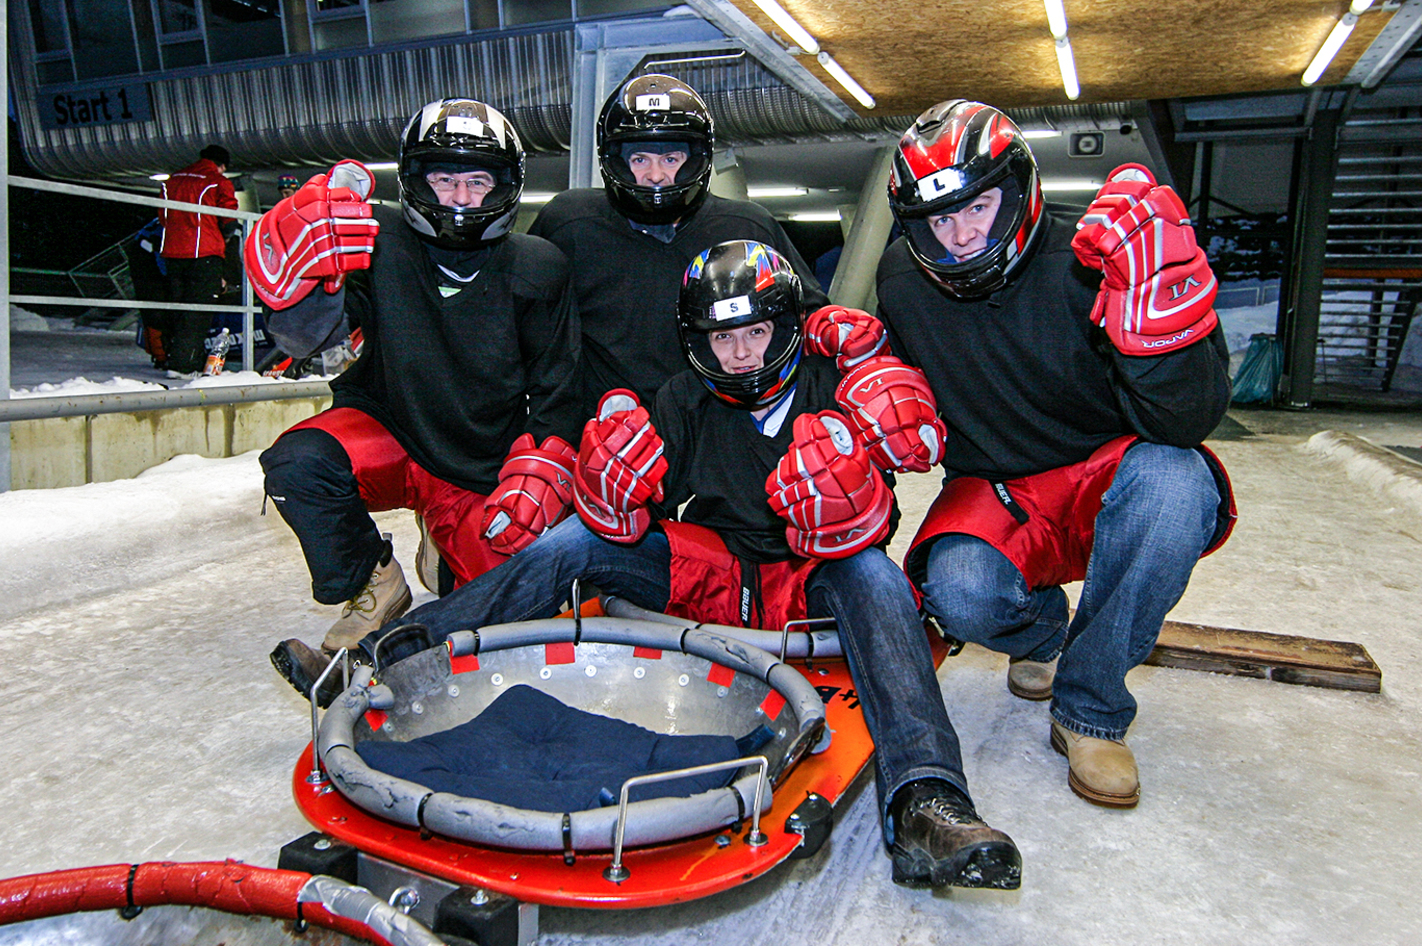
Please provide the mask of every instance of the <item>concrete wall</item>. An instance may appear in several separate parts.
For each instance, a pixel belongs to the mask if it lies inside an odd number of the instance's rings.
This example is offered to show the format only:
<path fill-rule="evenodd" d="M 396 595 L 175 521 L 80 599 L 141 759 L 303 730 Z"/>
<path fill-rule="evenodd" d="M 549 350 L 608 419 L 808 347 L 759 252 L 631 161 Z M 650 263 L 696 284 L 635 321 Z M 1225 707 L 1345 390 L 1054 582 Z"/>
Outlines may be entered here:
<path fill-rule="evenodd" d="M 206 457 L 227 457 L 267 447 L 282 431 L 330 406 L 330 397 L 325 397 L 47 419 L 11 422 L 12 489 L 63 487 L 128 478 L 181 454 L 194 454 Z"/>

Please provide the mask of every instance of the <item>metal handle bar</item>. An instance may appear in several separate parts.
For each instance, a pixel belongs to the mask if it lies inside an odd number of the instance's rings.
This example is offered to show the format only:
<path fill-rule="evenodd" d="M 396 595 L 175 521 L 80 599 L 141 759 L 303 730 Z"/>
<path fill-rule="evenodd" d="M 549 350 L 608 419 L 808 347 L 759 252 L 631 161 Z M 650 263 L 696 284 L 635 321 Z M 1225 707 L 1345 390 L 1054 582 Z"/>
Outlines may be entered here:
<path fill-rule="evenodd" d="M 768 759 L 761 755 L 632 777 L 622 783 L 614 841 L 613 861 L 603 872 L 604 878 L 619 885 L 630 876 L 630 872 L 622 863 L 622 856 L 630 789 L 635 786 L 753 765 L 759 769 L 753 805 L 751 830 L 746 839 L 746 843 L 753 847 L 763 846 L 769 840 L 759 830 L 762 798 L 768 779 Z"/>
<path fill-rule="evenodd" d="M 318 691 L 338 662 L 342 663 L 344 690 L 349 688 L 350 680 L 349 651 L 342 647 L 332 658 L 310 689 L 309 695 L 312 723 L 312 770 L 307 779 L 308 784 L 320 784 L 326 780 L 320 764 Z"/>
<path fill-rule="evenodd" d="M 791 628 L 800 625 L 806 625 L 806 632 L 808 633 L 809 625 L 827 623 L 837 628 L 837 622 L 835 618 L 829 617 L 822 617 L 818 618 L 810 618 L 787 621 L 782 630 L 779 657 L 781 663 L 785 662 Z"/>

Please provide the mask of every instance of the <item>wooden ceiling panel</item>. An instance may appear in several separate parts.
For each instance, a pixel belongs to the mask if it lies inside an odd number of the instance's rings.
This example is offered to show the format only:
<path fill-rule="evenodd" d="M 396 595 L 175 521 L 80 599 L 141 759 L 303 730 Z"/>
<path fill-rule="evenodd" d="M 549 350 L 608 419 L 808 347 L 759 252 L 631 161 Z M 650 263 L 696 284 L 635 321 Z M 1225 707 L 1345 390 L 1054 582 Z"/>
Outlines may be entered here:
<path fill-rule="evenodd" d="M 876 0 L 781 0 L 783 5 L 877 101 L 877 114 L 916 114 L 936 102 L 955 97 L 973 98 L 1006 108 L 1067 104 L 1041 0 Z M 1346 0 L 1235 0 L 1066 0 L 1069 33 L 1082 89 L 1080 103 L 1235 94 L 1298 88 L 1300 75 L 1348 5 Z M 1371 11 L 1364 16 L 1320 83 L 1339 82 L 1391 17 L 1391 12 Z M 731 1 L 767 33 L 783 40 L 779 30 L 751 0 Z M 798 60 L 835 92 L 840 86 L 809 56 Z"/>

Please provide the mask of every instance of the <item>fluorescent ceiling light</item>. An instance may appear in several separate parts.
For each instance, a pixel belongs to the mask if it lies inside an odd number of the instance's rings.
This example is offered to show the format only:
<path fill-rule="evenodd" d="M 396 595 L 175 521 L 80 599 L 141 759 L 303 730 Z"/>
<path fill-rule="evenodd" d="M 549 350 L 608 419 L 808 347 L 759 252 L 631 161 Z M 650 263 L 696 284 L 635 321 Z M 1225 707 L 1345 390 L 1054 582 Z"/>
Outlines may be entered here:
<path fill-rule="evenodd" d="M 1066 37 L 1068 28 L 1064 7 L 1063 0 L 1043 0 L 1049 24 L 1049 28 L 1055 40 Z"/>
<path fill-rule="evenodd" d="M 170 174 L 166 173 L 158 173 L 150 176 L 149 179 L 154 181 L 161 182 L 168 180 L 170 178 Z"/>
<path fill-rule="evenodd" d="M 834 78 L 863 106 L 871 109 L 875 107 L 875 99 L 856 81 L 825 51 L 820 51 L 817 57 L 819 64 Z"/>
<path fill-rule="evenodd" d="M 1069 39 L 1064 36 L 1054 42 L 1060 71 L 1065 93 L 1069 99 L 1074 101 L 1079 97 L 1080 91 L 1073 55 Z"/>
<path fill-rule="evenodd" d="M 754 0 L 755 4 L 773 21 L 783 30 L 796 45 L 807 53 L 813 55 L 820 51 L 820 46 L 817 40 L 806 30 L 775 0 Z"/>
<path fill-rule="evenodd" d="M 1357 23 L 1358 17 L 1372 5 L 1373 0 L 1353 0 L 1349 8 L 1335 25 L 1304 72 L 1301 81 L 1302 85 L 1311 86 L 1319 80 L 1351 33 Z"/>
<path fill-rule="evenodd" d="M 380 162 L 366 163 L 365 167 L 370 170 L 374 171 L 379 170 L 392 170 L 398 168 L 398 162 Z"/>
<path fill-rule="evenodd" d="M 1053 129 L 1022 129 L 1022 138 L 1030 140 L 1060 137 L 1063 132 Z"/>
<path fill-rule="evenodd" d="M 747 196 L 754 199 L 765 198 L 777 198 L 807 195 L 807 188 L 795 186 L 762 186 L 760 187 L 748 187 Z"/>
<path fill-rule="evenodd" d="M 1043 180 L 1040 185 L 1043 192 L 1069 192 L 1084 191 L 1095 192 L 1102 186 L 1102 182 L 1097 181 L 1085 180 L 1057 179 L 1058 180 Z"/>
<path fill-rule="evenodd" d="M 557 194 L 549 192 L 525 192 L 521 195 L 520 202 L 526 204 L 542 204 L 551 201 Z"/>
<path fill-rule="evenodd" d="M 837 222 L 841 220 L 841 213 L 837 210 L 832 211 L 795 213 L 788 216 L 788 220 L 795 222 Z"/>

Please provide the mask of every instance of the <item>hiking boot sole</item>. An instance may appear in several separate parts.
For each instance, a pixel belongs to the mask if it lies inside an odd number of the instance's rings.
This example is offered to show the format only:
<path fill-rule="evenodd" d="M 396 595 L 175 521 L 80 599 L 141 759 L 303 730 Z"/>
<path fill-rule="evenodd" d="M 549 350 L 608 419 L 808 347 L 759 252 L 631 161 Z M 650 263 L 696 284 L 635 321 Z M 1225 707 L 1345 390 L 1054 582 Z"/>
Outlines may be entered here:
<path fill-rule="evenodd" d="M 287 642 L 283 641 L 274 648 L 269 657 L 274 669 L 302 696 L 309 699 L 312 687 L 317 678 L 311 677 L 301 662 L 292 652 Z M 317 693 L 317 703 L 320 708 L 327 708 L 341 692 L 340 685 L 341 678 L 338 671 L 333 671 L 323 688 Z"/>
<path fill-rule="evenodd" d="M 1007 682 L 1007 688 L 1012 695 L 1025 700 L 1041 702 L 1051 699 L 1054 691 L 1049 683 L 1045 688 L 1034 689 L 1021 686 L 1009 675 Z"/>
<path fill-rule="evenodd" d="M 1127 809 L 1136 807 L 1140 796 L 1139 787 L 1131 794 L 1120 794 L 1104 792 L 1090 787 L 1069 768 L 1068 783 L 1072 791 L 1086 801 L 1104 807 Z M 1069 759 L 1069 752 L 1064 738 L 1053 727 L 1050 739 L 1052 748 L 1059 754 Z"/>
<path fill-rule="evenodd" d="M 988 841 L 959 850 L 952 858 L 935 860 L 925 850 L 906 852 L 896 848 L 892 851 L 893 883 L 916 889 L 951 887 L 1014 890 L 1021 886 L 1021 861 L 1019 852 L 1010 842 Z"/>

